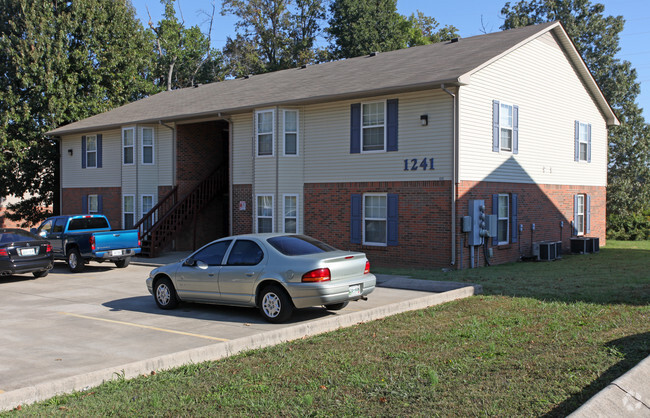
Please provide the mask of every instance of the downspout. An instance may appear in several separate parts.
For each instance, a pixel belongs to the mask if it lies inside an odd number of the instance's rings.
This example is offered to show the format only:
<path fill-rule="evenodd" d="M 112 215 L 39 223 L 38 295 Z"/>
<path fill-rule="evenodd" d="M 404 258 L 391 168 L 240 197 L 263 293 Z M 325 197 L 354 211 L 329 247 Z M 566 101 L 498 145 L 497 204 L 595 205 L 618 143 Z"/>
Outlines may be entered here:
<path fill-rule="evenodd" d="M 177 139 L 176 134 L 177 134 L 175 126 L 173 127 L 166 124 L 161 120 L 159 120 L 159 125 L 167 128 L 172 131 L 172 190 L 177 184 L 177 179 L 176 175 L 177 163 L 176 159 L 177 157 Z M 172 239 L 172 250 L 176 250 L 175 239 Z M 160 199 L 160 196 L 157 197 Z"/>
<path fill-rule="evenodd" d="M 446 88 L 444 84 L 441 84 L 441 89 L 453 98 L 452 118 L 453 133 L 452 148 L 452 164 L 451 199 L 451 256 L 450 265 L 455 265 L 456 257 L 456 207 L 458 178 L 458 140 L 459 136 L 457 119 L 458 121 L 458 97 Z"/>

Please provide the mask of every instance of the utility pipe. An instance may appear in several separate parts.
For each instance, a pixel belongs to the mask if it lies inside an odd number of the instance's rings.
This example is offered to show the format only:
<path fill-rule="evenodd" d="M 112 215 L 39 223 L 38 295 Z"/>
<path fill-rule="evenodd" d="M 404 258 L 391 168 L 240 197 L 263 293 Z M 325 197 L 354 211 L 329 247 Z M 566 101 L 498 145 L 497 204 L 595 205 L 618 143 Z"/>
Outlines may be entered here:
<path fill-rule="evenodd" d="M 439 86 L 442 90 L 452 97 L 453 101 L 452 116 L 453 135 L 452 146 L 452 182 L 451 189 L 451 259 L 450 264 L 455 266 L 456 256 L 456 204 L 457 196 L 458 176 L 457 172 L 458 168 L 458 136 L 459 138 L 457 121 L 458 117 L 458 100 L 457 95 L 448 90 L 443 83 Z M 457 94 L 459 91 L 459 86 L 457 89 Z"/>

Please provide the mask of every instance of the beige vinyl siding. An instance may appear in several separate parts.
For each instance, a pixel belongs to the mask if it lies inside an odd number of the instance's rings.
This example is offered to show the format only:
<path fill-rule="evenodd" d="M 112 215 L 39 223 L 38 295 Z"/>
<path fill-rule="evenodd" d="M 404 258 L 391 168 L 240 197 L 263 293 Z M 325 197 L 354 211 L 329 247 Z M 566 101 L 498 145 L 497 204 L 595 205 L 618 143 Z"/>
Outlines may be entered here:
<path fill-rule="evenodd" d="M 86 187 L 119 187 L 121 184 L 121 130 L 114 130 L 94 132 L 86 134 L 77 134 L 62 136 L 61 141 L 61 187 L 65 188 Z M 102 168 L 82 168 L 82 136 L 102 134 Z M 67 151 L 72 148 L 73 154 L 71 157 Z"/>
<path fill-rule="evenodd" d="M 472 75 L 470 84 L 460 88 L 460 180 L 605 186 L 607 170 L 607 133 L 606 124 L 595 103 L 561 49 L 557 45 L 552 35 L 548 33 L 526 44 Z M 519 106 L 519 153 L 492 151 L 492 100 Z M 592 124 L 591 163 L 574 161 L 574 120 Z"/>
<path fill-rule="evenodd" d="M 246 114 L 240 114 L 232 116 L 231 130 L 232 128 L 232 184 L 253 184 L 253 178 L 253 116 L 251 112 Z"/>
<path fill-rule="evenodd" d="M 415 93 L 385 96 L 360 100 L 343 101 L 305 107 L 301 115 L 304 119 L 303 135 L 305 162 L 305 183 L 329 182 L 344 182 L 432 180 L 447 180 L 451 178 L 452 134 L 453 101 L 451 97 L 440 90 Z M 350 154 L 350 104 L 370 102 L 399 98 L 398 111 L 398 151 Z M 434 170 L 404 170 L 404 159 L 408 160 L 410 169 L 412 159 L 420 160 L 434 158 Z M 420 126 L 420 117 L 427 113 L 429 121 L 428 126 Z"/>

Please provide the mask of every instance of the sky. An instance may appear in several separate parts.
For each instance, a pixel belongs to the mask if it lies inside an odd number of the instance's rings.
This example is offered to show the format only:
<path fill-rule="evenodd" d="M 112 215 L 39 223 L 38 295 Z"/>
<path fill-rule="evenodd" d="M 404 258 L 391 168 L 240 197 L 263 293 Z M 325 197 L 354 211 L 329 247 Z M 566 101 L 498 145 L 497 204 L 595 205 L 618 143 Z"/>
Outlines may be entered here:
<path fill-rule="evenodd" d="M 644 110 L 645 121 L 650 124 L 650 0 L 591 0 L 605 5 L 604 15 L 624 16 L 626 22 L 620 38 L 618 58 L 629 61 L 637 71 L 637 80 L 641 85 L 641 93 L 636 101 Z M 507 0 L 468 0 L 446 1 L 416 0 L 397 0 L 398 12 L 407 16 L 419 10 L 428 16 L 434 17 L 441 25 L 453 25 L 459 29 L 458 33 L 462 38 L 498 31 L 504 20 L 500 12 Z M 205 33 L 209 29 L 205 12 L 212 10 L 212 0 L 177 0 L 177 4 L 180 8 L 186 27 L 199 25 Z M 223 47 L 228 36 L 234 36 L 236 19 L 232 16 L 222 16 L 218 13 L 221 8 L 221 0 L 215 0 L 217 11 L 212 31 L 212 46 L 219 49 Z M 163 8 L 159 0 L 131 0 L 139 19 L 148 27 L 149 14 L 155 24 L 162 18 Z M 327 41 L 321 40 L 319 46 L 325 46 Z"/>

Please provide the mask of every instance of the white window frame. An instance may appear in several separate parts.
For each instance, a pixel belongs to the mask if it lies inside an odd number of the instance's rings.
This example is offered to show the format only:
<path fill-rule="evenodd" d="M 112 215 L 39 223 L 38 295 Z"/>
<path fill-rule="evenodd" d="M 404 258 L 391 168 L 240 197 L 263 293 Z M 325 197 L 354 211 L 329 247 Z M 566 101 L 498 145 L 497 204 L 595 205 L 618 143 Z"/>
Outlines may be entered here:
<path fill-rule="evenodd" d="M 362 197 L 362 239 L 363 245 L 382 246 L 387 246 L 388 236 L 388 202 L 387 193 L 365 193 Z M 366 197 L 383 197 L 385 202 L 386 213 L 384 218 L 366 218 Z M 385 232 L 386 242 L 378 242 L 368 241 L 366 238 L 366 221 L 384 221 L 386 230 Z"/>
<path fill-rule="evenodd" d="M 97 135 L 87 135 L 86 138 L 86 146 L 85 144 L 86 152 L 86 168 L 97 168 L 98 164 L 98 150 Z M 91 166 L 89 163 L 90 159 L 88 157 L 91 153 L 95 155 L 95 164 Z M 90 142 L 91 144 L 91 139 L 92 140 L 95 146 L 95 150 L 90 150 L 89 147 Z"/>
<path fill-rule="evenodd" d="M 276 132 L 275 123 L 275 109 L 266 109 L 264 110 L 259 110 L 255 112 L 254 124 L 255 130 L 255 142 L 256 156 L 261 158 L 266 157 L 273 157 L 275 153 L 275 130 Z M 259 116 L 266 113 L 270 113 L 272 122 L 272 128 L 270 132 L 259 132 Z M 260 154 L 260 135 L 267 135 L 270 133 L 271 135 L 271 154 Z"/>
<path fill-rule="evenodd" d="M 578 121 L 578 126 L 579 130 L 578 135 L 578 162 L 588 162 L 589 158 L 589 124 Z M 585 148 L 585 154 L 583 159 L 582 157 L 582 148 L 583 144 Z M 582 137 L 584 133 L 584 138 Z"/>
<path fill-rule="evenodd" d="M 386 127 L 388 117 L 387 112 L 387 100 L 378 100 L 380 101 L 361 102 L 360 119 L 361 117 L 360 124 L 360 153 L 372 153 L 387 152 L 387 125 Z M 383 149 L 379 150 L 364 150 L 364 129 L 376 128 L 381 127 L 383 128 Z M 375 104 L 382 103 L 384 112 L 383 124 L 379 125 L 372 125 L 364 126 L 363 115 L 364 117 L 364 106 Z"/>
<path fill-rule="evenodd" d="M 141 214 L 140 219 L 142 219 L 155 204 L 155 196 L 152 194 L 142 194 L 140 197 L 140 204 L 141 202 L 140 208 L 140 212 Z M 145 198 L 151 198 L 151 207 L 150 209 L 145 211 L 145 201 L 144 203 Z"/>
<path fill-rule="evenodd" d="M 284 109 L 283 112 L 283 155 L 285 156 L 294 157 L 299 156 L 299 145 L 300 117 L 299 111 L 296 109 Z M 288 154 L 286 145 L 287 143 L 287 134 L 296 134 L 296 150 L 295 154 Z M 296 114 L 296 126 L 295 131 L 287 131 L 286 116 L 289 112 Z"/>
<path fill-rule="evenodd" d="M 87 196 L 87 212 L 90 214 L 98 214 L 99 212 L 99 202 L 98 195 L 96 194 L 91 194 Z M 94 210 L 92 210 L 93 206 L 93 200 L 94 202 Z"/>
<path fill-rule="evenodd" d="M 510 243 L 510 210 L 511 198 L 510 194 L 498 194 L 497 201 L 498 199 L 498 211 L 500 212 L 502 207 L 501 198 L 505 197 L 507 199 L 507 203 L 505 206 L 507 212 L 505 217 L 502 217 L 500 213 L 497 213 L 497 236 L 498 234 L 498 223 L 505 220 L 507 225 L 506 230 L 506 240 L 502 241 L 498 240 L 498 245 L 505 245 Z"/>
<path fill-rule="evenodd" d="M 136 131 L 135 127 L 126 127 L 122 129 L 122 165 L 134 165 L 137 157 L 135 152 L 136 148 Z M 133 143 L 130 145 L 125 145 L 125 131 L 131 131 L 133 135 Z M 125 151 L 128 147 L 132 149 L 132 162 L 127 163 L 125 160 Z"/>
<path fill-rule="evenodd" d="M 509 152 L 513 152 L 514 146 L 514 105 L 502 102 L 499 102 L 499 151 Z M 504 126 L 503 121 L 503 107 L 510 108 L 511 120 L 510 126 Z M 510 148 L 505 148 L 503 144 L 504 144 L 502 133 L 504 129 L 510 131 Z"/>
<path fill-rule="evenodd" d="M 122 197 L 122 227 L 123 229 L 127 229 L 125 217 L 128 213 L 133 215 L 133 222 L 134 226 L 137 221 L 136 217 L 137 209 L 137 205 L 136 196 L 133 194 L 123 194 Z M 126 209 L 125 205 L 127 197 L 128 198 L 132 198 L 133 202 L 133 211 L 131 212 L 127 212 Z"/>
<path fill-rule="evenodd" d="M 575 209 L 576 213 L 576 217 L 575 221 L 576 223 L 575 227 L 577 236 L 585 236 L 586 213 L 585 209 L 586 203 L 586 194 L 577 194 L 576 202 L 577 206 Z M 580 211 L 580 207 L 582 207 L 582 211 Z"/>
<path fill-rule="evenodd" d="M 283 194 L 283 221 L 282 228 L 284 233 L 289 233 L 286 229 L 286 219 L 295 219 L 296 227 L 295 232 L 290 233 L 300 233 L 299 220 L 299 216 L 300 212 L 299 207 L 299 195 L 295 194 Z M 296 210 L 295 216 L 287 216 L 287 211 L 286 213 L 287 206 L 286 204 L 287 198 L 295 198 L 295 212 Z"/>
<path fill-rule="evenodd" d="M 275 222 L 274 217 L 275 213 L 274 208 L 274 194 L 257 194 L 255 201 L 255 231 L 260 234 L 259 227 L 259 219 L 271 219 L 271 231 L 267 232 L 275 232 Z M 270 196 L 271 200 L 271 216 L 265 215 L 259 215 L 260 203 L 260 198 L 265 198 Z"/>
<path fill-rule="evenodd" d="M 151 127 L 141 127 L 140 131 L 141 147 L 141 165 L 155 165 L 155 130 Z M 144 136 L 144 130 L 151 130 L 151 145 L 145 145 Z M 151 162 L 144 162 L 145 154 L 144 149 L 150 147 L 151 149 Z"/>

